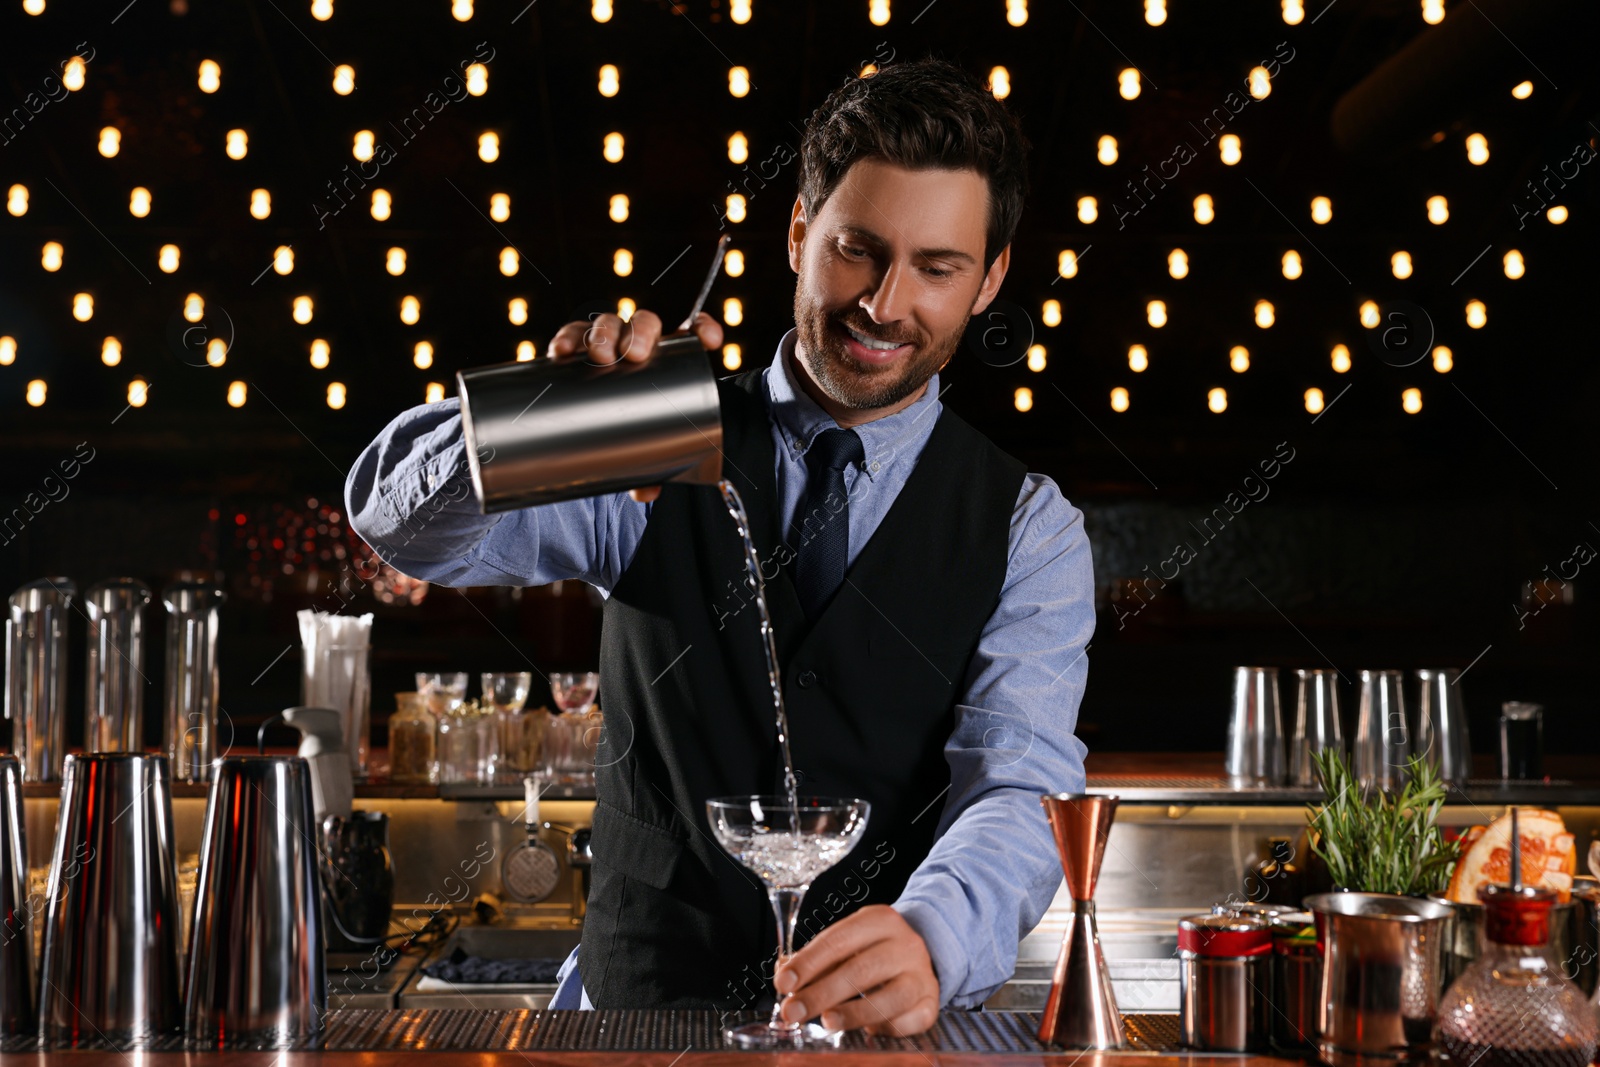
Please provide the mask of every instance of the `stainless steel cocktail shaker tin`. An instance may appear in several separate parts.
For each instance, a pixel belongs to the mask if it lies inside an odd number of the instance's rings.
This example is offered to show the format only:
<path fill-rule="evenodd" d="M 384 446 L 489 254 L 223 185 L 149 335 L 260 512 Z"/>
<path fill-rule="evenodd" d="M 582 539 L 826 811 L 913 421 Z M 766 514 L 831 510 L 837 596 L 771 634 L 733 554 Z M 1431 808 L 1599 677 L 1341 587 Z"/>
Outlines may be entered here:
<path fill-rule="evenodd" d="M 499 364 L 458 372 L 457 380 L 469 468 L 476 497 L 484 514 L 674 482 L 714 484 L 722 478 L 722 435 L 719 396 L 705 348 L 692 330 L 721 266 L 730 238 L 724 233 L 691 312 L 674 333 L 660 338 L 651 357 L 642 363 L 620 358 L 612 364 L 598 364 L 582 351 L 561 358 Z"/>
<path fill-rule="evenodd" d="M 457 373 L 468 460 L 475 493 L 484 514 L 676 481 L 713 485 L 721 478 L 722 436 L 718 392 L 706 352 L 697 335 L 663 338 L 649 361 L 597 364 L 584 354 L 474 368 Z"/>

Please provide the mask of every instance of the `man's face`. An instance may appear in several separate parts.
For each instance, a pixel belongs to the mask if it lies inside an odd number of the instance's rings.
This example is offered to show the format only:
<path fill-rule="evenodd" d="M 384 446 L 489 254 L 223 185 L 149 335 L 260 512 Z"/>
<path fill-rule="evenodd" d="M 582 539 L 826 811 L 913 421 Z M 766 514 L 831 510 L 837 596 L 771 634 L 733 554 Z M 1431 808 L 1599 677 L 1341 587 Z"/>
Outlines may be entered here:
<path fill-rule="evenodd" d="M 798 334 L 797 354 L 814 382 L 839 405 L 853 410 L 903 407 L 954 354 L 971 315 L 989 306 L 1009 265 L 1009 245 L 986 273 L 983 268 L 988 202 L 987 180 L 973 170 L 911 170 L 871 157 L 854 163 L 815 219 L 807 220 L 798 197 L 792 214 L 789 241 L 790 263 L 798 275 L 794 311 Z M 878 342 L 894 342 L 893 349 L 876 350 L 851 332 Z"/>

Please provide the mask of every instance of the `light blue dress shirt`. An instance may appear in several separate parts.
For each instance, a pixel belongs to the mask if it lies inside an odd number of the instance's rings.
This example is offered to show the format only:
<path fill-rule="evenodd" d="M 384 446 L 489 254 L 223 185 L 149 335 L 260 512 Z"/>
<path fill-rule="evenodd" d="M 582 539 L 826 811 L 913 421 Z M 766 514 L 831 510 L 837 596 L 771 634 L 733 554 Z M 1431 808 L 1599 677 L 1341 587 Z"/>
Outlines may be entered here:
<path fill-rule="evenodd" d="M 893 905 L 925 941 L 940 983 L 942 1004 L 965 1008 L 982 1004 L 1014 971 L 1018 943 L 1042 918 L 1062 880 L 1061 866 L 1039 799 L 1042 794 L 1085 789 L 1084 746 L 1073 733 L 1087 675 L 1086 653 L 1095 625 L 1091 552 L 1082 516 L 1049 477 L 1028 473 L 1011 517 L 1006 575 L 998 605 L 984 627 L 968 670 L 945 752 L 951 775 L 933 847 Z M 607 598 L 630 561 L 653 508 L 623 492 L 483 516 L 472 495 L 458 400 L 451 398 L 401 413 L 363 452 L 347 477 L 346 502 L 351 525 L 385 561 L 409 576 L 449 586 L 538 585 L 573 577 L 591 583 Z M 865 460 L 844 472 L 849 498 L 849 559 L 852 564 L 905 484 L 940 415 L 941 397 L 937 373 L 918 400 L 892 415 L 858 426 Z M 785 529 L 790 529 L 807 481 L 804 452 L 816 434 L 837 423 L 798 386 L 794 367 L 796 330 L 790 329 L 764 373 L 775 448 L 776 476 Z M 569 959 L 561 1006 L 579 1006 L 571 996 L 576 972 Z"/>

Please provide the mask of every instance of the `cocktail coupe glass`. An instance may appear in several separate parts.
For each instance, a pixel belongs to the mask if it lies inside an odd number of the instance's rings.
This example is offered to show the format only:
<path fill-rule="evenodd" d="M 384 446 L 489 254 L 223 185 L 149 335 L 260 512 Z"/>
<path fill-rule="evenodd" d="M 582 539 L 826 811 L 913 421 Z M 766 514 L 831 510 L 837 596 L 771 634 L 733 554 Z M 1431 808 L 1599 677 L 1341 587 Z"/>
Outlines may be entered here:
<path fill-rule="evenodd" d="M 597 697 L 599 676 L 594 672 L 558 672 L 550 675 L 549 680 L 553 699 L 562 712 L 579 716 L 587 715 L 594 705 Z"/>
<path fill-rule="evenodd" d="M 766 886 L 778 927 L 779 963 L 792 954 L 793 933 L 803 899 L 812 882 L 846 856 L 863 836 L 870 810 L 869 801 L 800 796 L 793 808 L 787 795 L 718 797 L 706 801 L 708 822 L 718 843 L 737 861 L 758 875 Z M 838 1048 L 843 1034 L 830 1031 L 816 1022 L 794 1023 L 781 1018 L 782 995 L 777 996 L 770 1021 L 748 1023 L 725 1031 L 727 1041 L 743 1049 L 777 1049 Z"/>

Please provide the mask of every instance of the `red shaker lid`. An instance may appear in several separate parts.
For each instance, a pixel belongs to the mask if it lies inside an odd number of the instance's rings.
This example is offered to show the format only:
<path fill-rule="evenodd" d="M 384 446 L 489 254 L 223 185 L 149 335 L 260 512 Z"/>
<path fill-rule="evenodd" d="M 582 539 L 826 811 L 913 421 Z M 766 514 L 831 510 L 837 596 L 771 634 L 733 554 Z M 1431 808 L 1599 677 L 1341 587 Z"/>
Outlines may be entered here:
<path fill-rule="evenodd" d="M 1492 884 L 1479 887 L 1479 896 L 1485 907 L 1485 935 L 1492 942 L 1509 945 L 1528 946 L 1545 945 L 1549 939 L 1549 913 L 1558 896 L 1556 892 L 1542 887 L 1526 886 L 1515 888 L 1509 885 Z"/>
<path fill-rule="evenodd" d="M 1234 958 L 1255 956 L 1270 952 L 1272 947 L 1272 931 L 1266 923 L 1256 918 L 1236 915 L 1201 914 L 1187 917 L 1179 921 L 1178 948 L 1201 956 Z"/>

